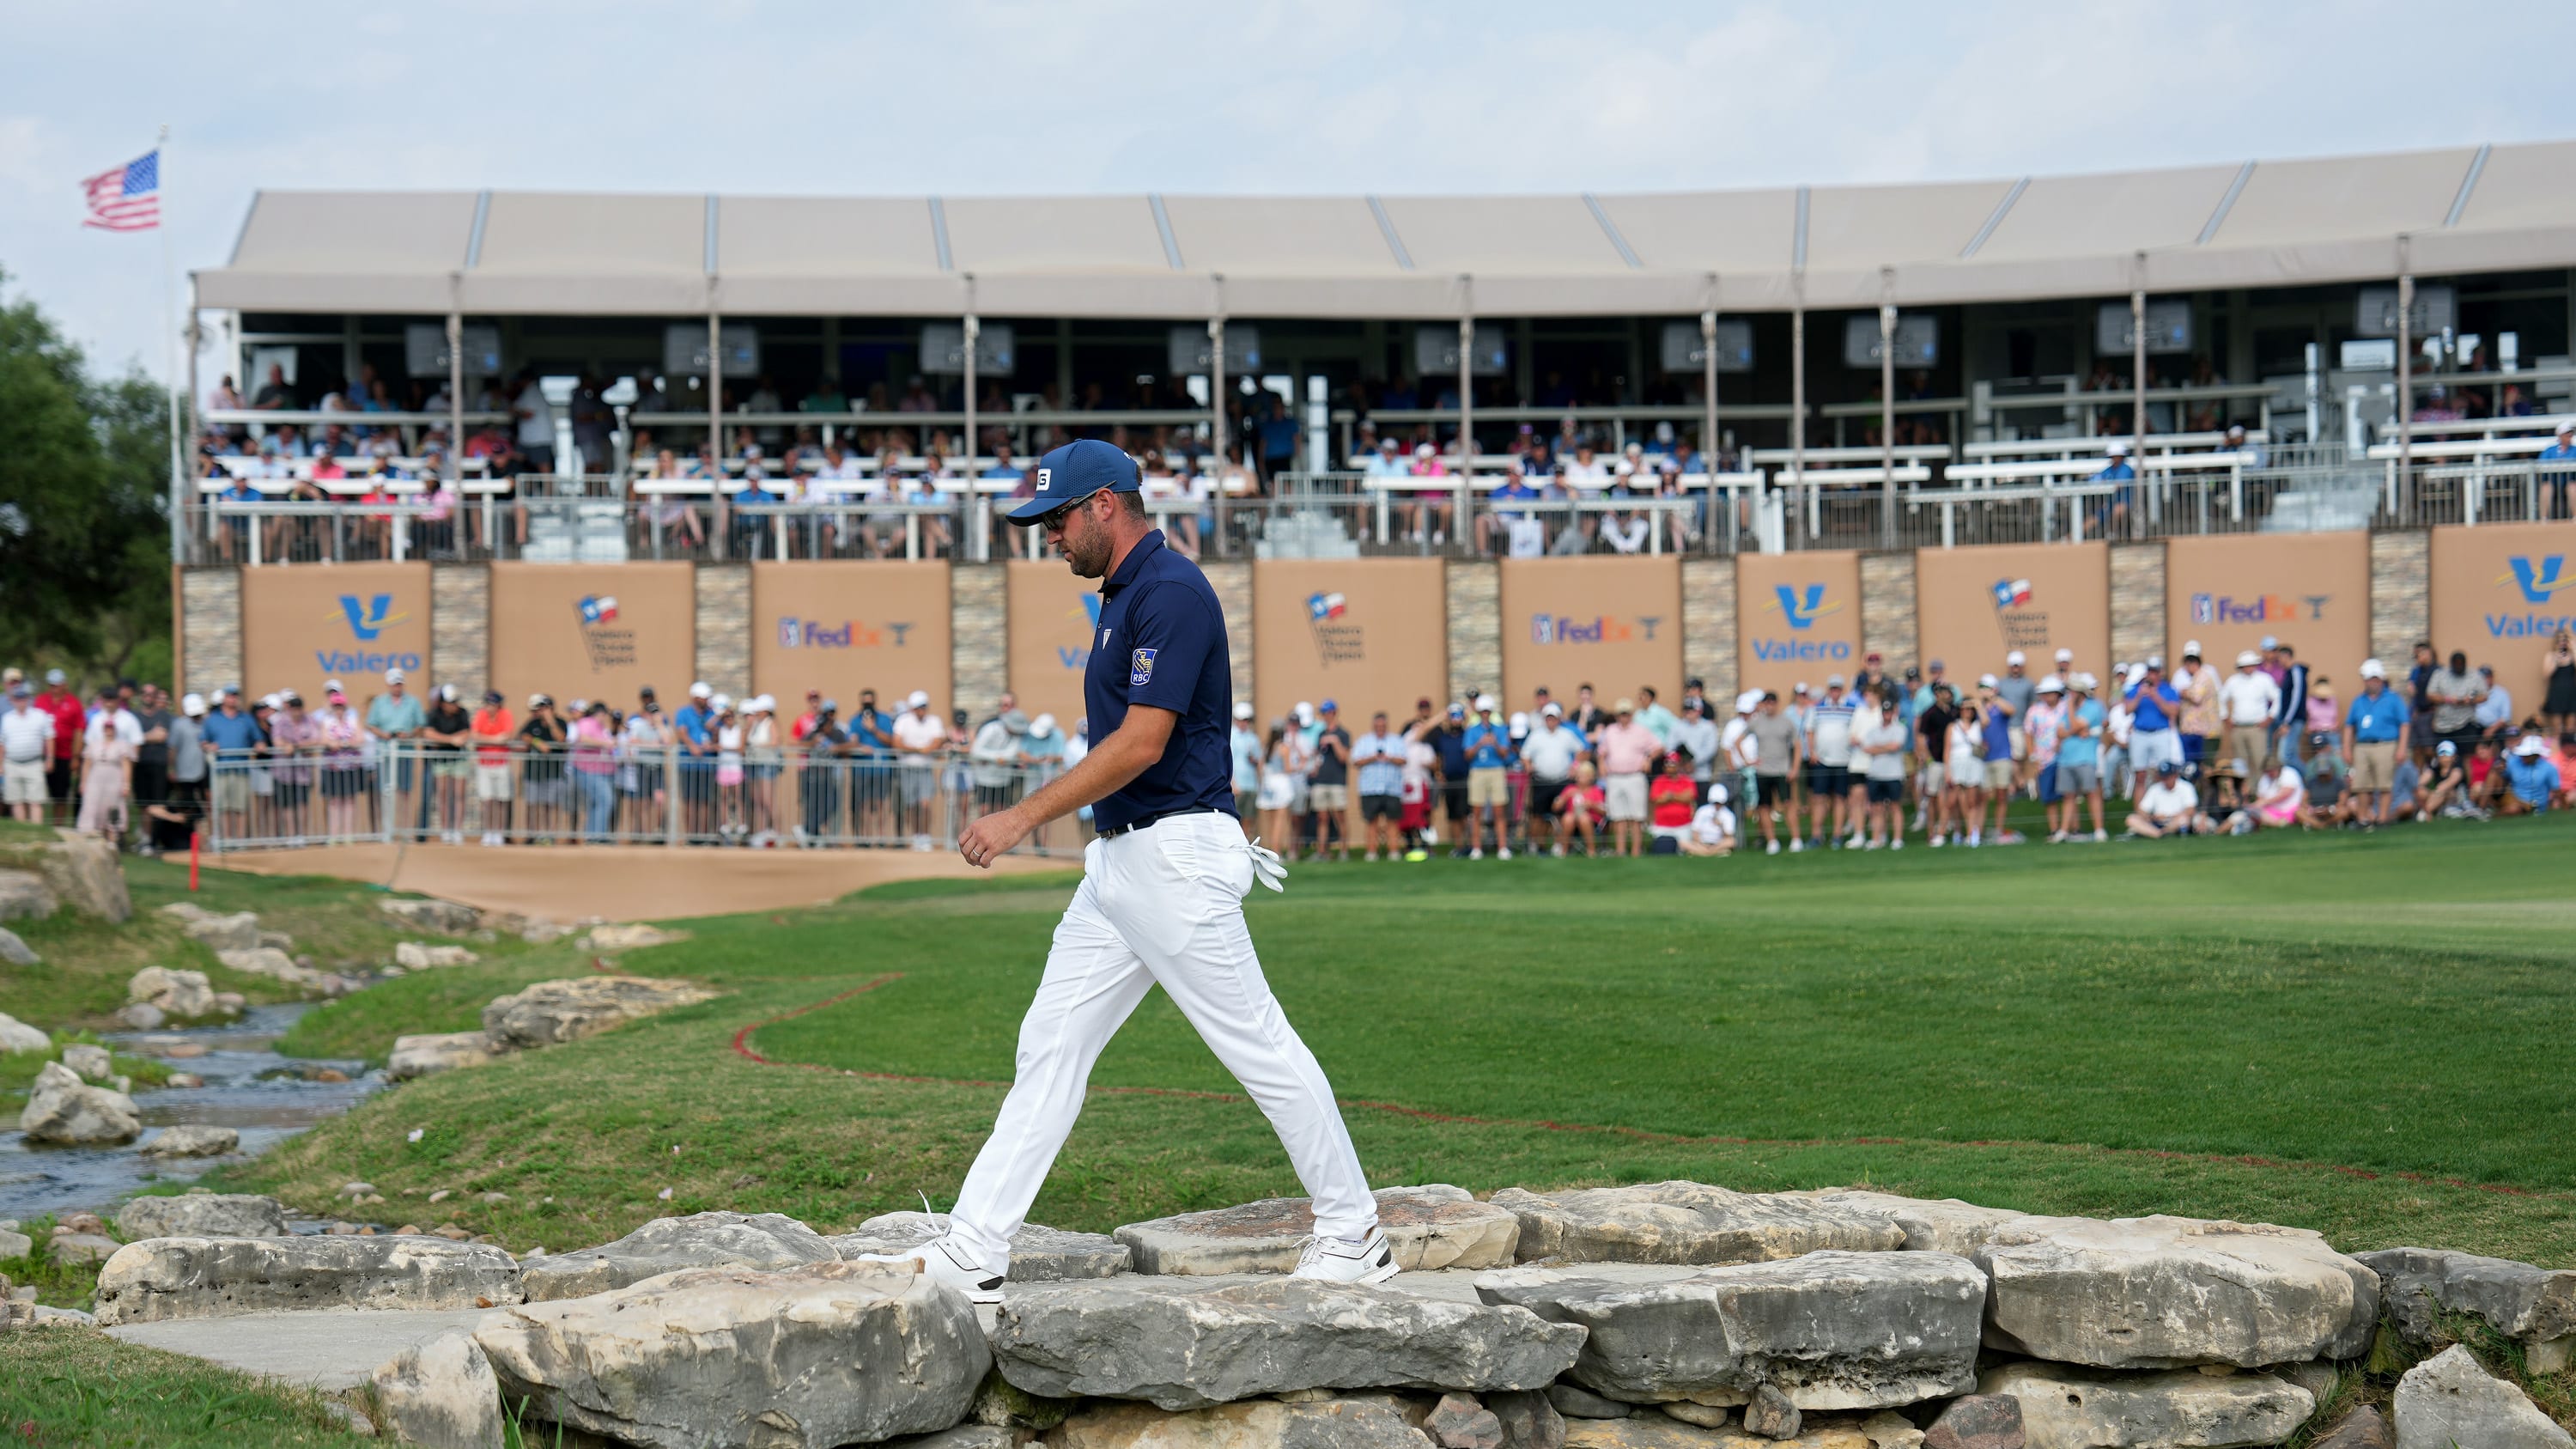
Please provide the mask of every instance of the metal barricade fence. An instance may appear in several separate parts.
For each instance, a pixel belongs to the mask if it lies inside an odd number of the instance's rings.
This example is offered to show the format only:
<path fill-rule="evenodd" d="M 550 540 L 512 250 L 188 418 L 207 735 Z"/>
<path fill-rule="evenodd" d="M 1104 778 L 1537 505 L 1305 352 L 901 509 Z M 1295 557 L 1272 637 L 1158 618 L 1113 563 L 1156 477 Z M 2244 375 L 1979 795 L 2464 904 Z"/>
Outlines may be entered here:
<path fill-rule="evenodd" d="M 1046 765 L 977 762 L 962 753 L 930 756 L 856 747 L 748 747 L 738 754 L 625 744 L 447 748 L 410 741 L 365 741 L 349 746 L 219 757 L 211 762 L 205 843 L 215 852 L 374 843 L 949 849 L 966 823 L 1017 801 L 1062 770 Z M 1090 831 L 1081 819 L 1067 816 L 1039 830 L 1014 853 L 1077 856 Z"/>

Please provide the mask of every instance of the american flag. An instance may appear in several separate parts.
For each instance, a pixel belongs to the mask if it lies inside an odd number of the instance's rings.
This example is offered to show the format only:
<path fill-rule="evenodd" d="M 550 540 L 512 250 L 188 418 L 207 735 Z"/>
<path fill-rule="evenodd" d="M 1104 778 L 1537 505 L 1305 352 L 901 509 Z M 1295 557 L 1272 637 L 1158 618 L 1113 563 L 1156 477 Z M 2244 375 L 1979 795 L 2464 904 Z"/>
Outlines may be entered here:
<path fill-rule="evenodd" d="M 90 213 L 84 226 L 116 231 L 137 231 L 158 227 L 159 153 L 157 149 L 136 160 L 87 179 L 83 184 Z"/>

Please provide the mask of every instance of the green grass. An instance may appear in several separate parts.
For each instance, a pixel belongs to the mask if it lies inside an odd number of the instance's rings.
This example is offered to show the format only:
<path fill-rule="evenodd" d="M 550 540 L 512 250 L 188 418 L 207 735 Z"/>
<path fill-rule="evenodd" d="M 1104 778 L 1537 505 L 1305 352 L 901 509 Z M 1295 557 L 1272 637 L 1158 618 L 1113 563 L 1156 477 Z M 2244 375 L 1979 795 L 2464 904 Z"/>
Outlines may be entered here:
<path fill-rule="evenodd" d="M 162 1449 L 183 1444 L 193 1449 L 354 1449 L 380 1441 L 358 1438 L 329 1415 L 319 1394 L 266 1382 L 200 1360 L 132 1345 L 83 1329 L 47 1328 L 0 1335 L 0 1440 L 33 1448 L 76 1445 L 102 1449 Z"/>
<path fill-rule="evenodd" d="M 2560 1264 L 2576 1258 L 2576 1061 L 2562 1047 L 2576 1001 L 2576 906 L 2560 880 L 2576 825 L 2555 819 L 2331 837 L 1769 858 L 1301 867 L 1284 898 L 1257 893 L 1251 921 L 1273 984 L 1349 1103 L 1352 1131 L 1376 1183 L 1451 1181 L 1472 1189 L 1693 1177 L 1756 1190 L 1859 1182 L 2028 1209 L 2112 1216 L 2164 1211 L 2315 1226 L 2350 1250 L 2425 1242 Z M 730 995 L 610 1035 L 410 1084 L 226 1177 L 317 1211 L 352 1177 L 387 1191 L 386 1221 L 458 1224 L 557 1251 L 610 1238 L 655 1215 L 717 1207 L 789 1212 L 827 1228 L 955 1192 L 1011 1073 L 1014 1034 L 1071 877 L 885 887 L 822 909 L 693 921 L 694 940 L 627 956 L 626 969 L 709 980 Z M 1266 1126 L 1159 993 L 1108 1050 L 1095 1094 L 1037 1209 L 1037 1219 L 1080 1229 L 1298 1190 Z M 476 978 L 437 971 L 381 986 L 312 1018 L 335 1051 L 378 1056 L 395 1032 L 472 1026 L 475 991 L 508 989 L 547 963 L 532 957 Z M 728 1048 L 745 1026 L 761 1054 L 825 1071 L 756 1065 Z M 897 978 L 838 1004 L 775 1020 L 890 975 Z"/>

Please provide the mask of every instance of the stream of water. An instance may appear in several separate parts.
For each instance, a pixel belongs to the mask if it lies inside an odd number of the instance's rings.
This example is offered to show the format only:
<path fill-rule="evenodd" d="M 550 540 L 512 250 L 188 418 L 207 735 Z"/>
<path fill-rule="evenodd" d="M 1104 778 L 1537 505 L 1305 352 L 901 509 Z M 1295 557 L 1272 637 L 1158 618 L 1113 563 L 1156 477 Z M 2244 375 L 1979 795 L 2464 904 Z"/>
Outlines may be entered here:
<path fill-rule="evenodd" d="M 147 1183 L 192 1180 L 215 1167 L 260 1153 L 302 1130 L 346 1111 L 385 1085 L 380 1073 L 369 1073 L 362 1062 L 282 1057 L 274 1049 L 275 1042 L 313 1003 L 251 1007 L 233 1024 L 180 1030 L 106 1033 L 101 1039 L 121 1055 L 167 1055 L 170 1042 L 201 1043 L 205 1054 L 172 1057 L 171 1066 L 203 1078 L 203 1087 L 139 1088 L 132 1094 L 146 1130 L 136 1142 L 121 1145 L 68 1147 L 28 1143 L 14 1125 L 0 1133 L 0 1218 L 24 1219 L 40 1214 L 107 1210 Z M 190 1123 L 233 1127 L 241 1135 L 238 1155 L 210 1158 L 151 1158 L 138 1151 L 163 1127 Z M 347 1081 L 313 1081 L 326 1068 L 346 1075 Z M 5 1120 L 14 1124 L 14 1106 Z"/>

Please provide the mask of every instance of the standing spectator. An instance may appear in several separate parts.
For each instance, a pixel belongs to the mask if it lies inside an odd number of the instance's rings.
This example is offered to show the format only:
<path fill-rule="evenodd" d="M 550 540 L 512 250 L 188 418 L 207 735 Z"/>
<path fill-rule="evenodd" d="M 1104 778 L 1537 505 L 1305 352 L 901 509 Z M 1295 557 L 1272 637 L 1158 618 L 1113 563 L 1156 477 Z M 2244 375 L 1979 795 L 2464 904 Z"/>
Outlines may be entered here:
<path fill-rule="evenodd" d="M 1734 713 L 1722 730 L 1720 741 L 1720 771 L 1730 784 L 1731 798 L 1741 801 L 1752 801 L 1757 791 L 1753 776 L 1760 748 L 1752 733 L 1753 718 L 1763 696 L 1761 690 L 1746 690 L 1735 699 Z"/>
<path fill-rule="evenodd" d="M 2489 693 L 2482 679 L 2469 669 L 2466 653 L 2455 651 L 2449 655 L 2448 667 L 2429 676 L 2424 691 L 2433 709 L 2432 732 L 2436 740 L 2448 740 L 2458 745 L 2464 754 L 2478 739 L 2477 707 Z"/>
<path fill-rule="evenodd" d="M 556 823 L 566 821 L 565 812 L 572 802 L 568 799 L 563 748 L 567 742 L 565 727 L 556 715 L 551 697 L 540 691 L 529 696 L 526 719 L 519 728 L 517 739 L 522 761 L 522 797 L 529 808 L 523 826 L 535 844 L 551 844 Z"/>
<path fill-rule="evenodd" d="M 207 703 L 201 694 L 191 693 L 182 698 L 180 710 L 169 725 L 168 748 L 167 800 L 152 811 L 156 849 L 165 854 L 188 849 L 204 818 L 207 799 L 207 756 L 201 727 L 207 713 Z"/>
<path fill-rule="evenodd" d="M 1795 819 L 1791 785 L 1804 757 L 1798 721 L 1785 710 L 1776 692 L 1764 692 L 1747 729 L 1755 744 L 1756 811 L 1768 854 L 1775 855 L 1782 851 L 1778 835 L 1779 816 L 1787 812 L 1790 850 L 1804 850 Z"/>
<path fill-rule="evenodd" d="M 1338 850 L 1337 859 L 1347 862 L 1349 847 L 1350 776 L 1353 738 L 1340 721 L 1337 700 L 1328 698 L 1320 705 L 1321 725 L 1315 737 L 1315 769 L 1309 789 L 1309 803 L 1315 817 L 1314 859 L 1322 859 L 1329 845 Z"/>
<path fill-rule="evenodd" d="M 1740 831 L 1734 812 L 1727 808 L 1729 794 L 1723 782 L 1713 782 L 1706 787 L 1704 803 L 1694 812 L 1689 832 L 1680 840 L 1683 854 L 1705 857 L 1730 855 L 1739 840 Z"/>
<path fill-rule="evenodd" d="M 2286 718 L 2282 728 L 2296 732 L 2303 740 L 2319 732 L 2331 733 L 2339 729 L 2342 721 L 2341 705 L 2330 678 L 2324 674 L 2311 672 L 2308 678 L 2308 694 L 2304 718 Z M 2311 779 L 2311 798 L 2314 793 L 2314 783 Z"/>
<path fill-rule="evenodd" d="M 900 767 L 900 789 L 905 829 L 911 834 L 913 850 L 924 853 L 933 849 L 930 821 L 931 805 L 937 789 L 939 759 L 948 746 L 947 730 L 931 712 L 928 693 L 916 690 L 907 697 L 905 713 L 895 721 L 894 732 Z"/>
<path fill-rule="evenodd" d="M 1639 702 L 1637 722 L 1655 735 L 1660 747 L 1669 749 L 1680 722 L 1676 715 L 1658 702 L 1657 691 L 1651 686 L 1641 685 L 1636 696 Z"/>
<path fill-rule="evenodd" d="M 77 760 L 82 750 L 87 713 L 76 692 L 68 687 L 64 671 L 57 667 L 45 671 L 45 688 L 35 697 L 35 707 L 51 715 L 55 725 L 51 763 L 48 769 L 47 790 L 50 801 L 58 802 L 58 823 L 69 823 L 76 806 L 75 780 Z"/>
<path fill-rule="evenodd" d="M 486 689 L 469 725 L 474 747 L 474 793 L 482 826 L 480 842 L 485 847 L 505 846 L 512 826 L 511 816 L 515 782 L 510 747 L 518 732 L 518 724 L 498 690 Z"/>
<path fill-rule="evenodd" d="M 1477 721 L 1465 730 L 1462 742 L 1468 755 L 1468 797 L 1472 814 L 1468 827 L 1469 859 L 1483 859 L 1482 842 L 1487 825 L 1492 827 L 1499 859 L 1510 860 L 1508 808 L 1511 800 L 1507 774 L 1519 754 L 1505 726 L 1497 717 L 1498 701 L 1490 694 L 1476 698 Z"/>
<path fill-rule="evenodd" d="M 636 711 L 625 718 L 619 736 L 619 761 L 616 773 L 617 793 L 623 801 L 629 829 L 638 834 L 669 830 L 668 790 L 671 786 L 670 763 L 679 737 L 660 707 L 656 690 L 650 685 L 641 687 Z"/>
<path fill-rule="evenodd" d="M 133 773 L 134 793 L 133 810 L 148 812 L 155 805 L 166 803 L 168 771 L 168 739 L 174 716 L 169 700 L 157 684 L 146 684 L 140 689 L 132 708 L 141 732 Z M 157 849 L 148 837 L 139 848 L 139 853 L 150 855 Z"/>
<path fill-rule="evenodd" d="M 1608 818 L 1612 827 L 1613 854 L 1631 856 L 1640 854 L 1642 827 L 1647 817 L 1647 770 L 1658 751 L 1654 735 L 1635 721 L 1635 702 L 1623 697 L 1612 705 L 1612 721 L 1596 735 L 1598 761 Z"/>
<path fill-rule="evenodd" d="M 2481 738 L 2505 740 L 2516 735 L 2514 704 L 2509 689 L 2497 682 L 2493 667 L 2480 665 L 2477 672 L 2484 694 L 2474 710 L 2473 723 Z"/>
<path fill-rule="evenodd" d="M 2065 805 L 2052 840 L 2074 839 L 2080 830 L 2079 802 L 2089 801 L 2093 823 L 2092 839 L 2098 842 L 2107 840 L 2103 812 L 2104 781 L 2100 766 L 2109 711 L 2098 699 L 2098 680 L 2087 672 L 2073 677 L 2069 698 L 2059 723 L 2055 771 L 2056 788 Z"/>
<path fill-rule="evenodd" d="M 239 685 L 227 684 L 219 691 L 215 710 L 205 719 L 200 729 L 208 755 L 218 838 L 248 834 L 251 762 L 266 742 L 260 723 L 243 708 Z"/>
<path fill-rule="evenodd" d="M 2181 706 L 2174 714 L 2177 738 L 2186 772 L 2195 774 L 2208 768 L 2212 757 L 2211 743 L 2220 731 L 2219 687 L 2215 672 L 2203 662 L 2198 641 L 2191 641 L 2186 645 L 2181 668 L 2172 675 L 2171 684 Z M 2262 756 L 2258 754 L 2248 758 L 2249 769 Z"/>
<path fill-rule="evenodd" d="M 2028 713 L 2037 695 L 2036 680 L 2027 673 L 2026 653 L 2015 648 L 2006 654 L 2006 670 L 1994 686 L 1996 694 L 2009 706 L 2011 727 L 2017 734 L 2026 730 Z"/>
<path fill-rule="evenodd" d="M 2498 812 L 2508 817 L 2546 812 L 2565 786 L 2560 771 L 2550 755 L 2548 744 L 2539 733 L 2524 734 L 2504 761 L 2506 788 L 2498 795 Z"/>
<path fill-rule="evenodd" d="M 1274 719 L 1267 741 L 1262 782 L 1257 798 L 1264 822 L 1260 838 L 1276 839 L 1294 845 L 1294 810 L 1298 792 L 1297 771 L 1301 766 L 1302 744 L 1286 719 Z"/>
<path fill-rule="evenodd" d="M 2020 761 L 2015 757 L 2027 751 L 2027 740 L 2022 731 L 2019 711 L 2001 691 L 2001 681 L 1991 675 L 1981 678 L 1978 730 L 1985 796 L 1993 807 L 1993 823 L 1985 838 L 1993 844 L 2023 844 L 2023 837 L 2006 829 L 2006 814 L 2019 782 Z M 1978 820 L 1971 818 L 1971 839 L 1978 835 Z"/>
<path fill-rule="evenodd" d="M 1690 777 L 1686 754 L 1677 750 L 1664 753 L 1649 787 L 1649 826 L 1652 854 L 1679 854 L 1682 849 L 1702 794 L 1698 785 Z"/>
<path fill-rule="evenodd" d="M 526 369 L 520 374 L 518 387 L 510 405 L 515 421 L 517 450 L 524 458 L 529 471 L 541 474 L 555 472 L 555 432 L 552 408 L 533 369 Z"/>
<path fill-rule="evenodd" d="M 1865 819 L 1866 799 L 1856 799 L 1862 782 L 1852 768 L 1854 729 L 1862 704 L 1847 691 L 1844 677 L 1838 673 L 1827 676 L 1825 692 L 1808 714 L 1801 743 L 1807 766 L 1811 837 L 1819 847 L 1830 841 L 1835 848 L 1860 841 Z M 1827 825 L 1828 814 L 1833 819 L 1830 834 Z"/>
<path fill-rule="evenodd" d="M 5 747 L 5 790 L 0 790 L 12 819 L 29 824 L 42 824 L 48 801 L 48 765 L 54 750 L 55 722 L 51 713 L 34 705 L 32 692 L 22 681 L 8 686 L 9 708 L 0 715 L 0 747 Z"/>
<path fill-rule="evenodd" d="M 2555 520 L 2569 519 L 2571 482 L 2576 482 L 2576 472 L 2567 471 L 2567 465 L 2576 465 L 2576 423 L 2562 421 L 2557 428 L 2552 444 L 2537 455 L 2538 462 L 2562 464 L 2560 468 L 2548 470 L 2539 474 L 2539 482 L 2549 491 L 2545 517 Z"/>
<path fill-rule="evenodd" d="M 2236 656 L 2237 671 L 2220 687 L 2218 704 L 2224 732 L 2224 758 L 2245 762 L 2248 769 L 2268 752 L 2276 723 L 2281 719 L 2281 692 L 2271 677 L 2260 668 L 2261 656 L 2250 649 Z"/>
<path fill-rule="evenodd" d="M 2052 842 L 2062 841 L 2060 800 L 2062 796 L 2056 777 L 2056 764 L 2068 711 L 2066 701 L 2066 681 L 2054 672 L 2038 681 L 2036 700 L 2023 714 L 2022 725 L 2033 791 L 2041 805 Z"/>
<path fill-rule="evenodd" d="M 850 735 L 840 721 L 837 701 L 815 697 L 807 716 L 798 721 L 803 749 L 798 785 L 799 821 L 792 829 L 792 838 L 803 848 L 817 848 L 842 835 L 845 758 L 851 751 Z M 863 839 L 875 833 L 856 816 L 855 804 L 850 833 Z"/>
<path fill-rule="evenodd" d="M 2567 629 L 2560 628 L 2542 662 L 2547 681 L 2542 710 L 2543 725 L 2553 734 L 2562 735 L 2576 731 L 2576 641 Z"/>
<path fill-rule="evenodd" d="M 1407 746 L 1406 739 L 1390 730 L 1386 712 L 1373 713 L 1369 731 L 1355 743 L 1351 761 L 1357 768 L 1357 782 L 1362 823 L 1367 835 L 1367 861 L 1394 860 L 1401 852 L 1400 822 L 1402 813 L 1403 772 Z"/>
<path fill-rule="evenodd" d="M 983 722 L 975 732 L 970 749 L 974 810 L 976 818 L 1010 808 L 1018 800 L 1020 768 L 1024 761 L 1024 741 L 1030 722 L 1027 716 L 1013 707 Z"/>
<path fill-rule="evenodd" d="M 689 686 L 687 702 L 672 712 L 668 723 L 676 735 L 678 781 L 682 805 L 682 829 L 689 837 L 715 835 L 714 727 L 713 690 L 705 681 L 695 681 Z"/>
<path fill-rule="evenodd" d="M 1236 798 L 1237 814 L 1248 835 L 1255 829 L 1257 799 L 1260 788 L 1261 765 L 1264 749 L 1260 734 L 1253 725 L 1254 707 L 1247 701 L 1236 701 L 1232 708 L 1232 725 L 1229 737 L 1231 787 Z"/>
<path fill-rule="evenodd" d="M 2391 818 L 2397 760 L 2401 744 L 2408 736 L 2411 711 L 2407 701 L 2387 688 L 2385 669 L 2378 659 L 2366 659 L 2359 667 L 2363 691 L 2351 701 L 2343 728 L 2344 752 L 2349 763 L 2350 818 L 2366 827 L 2387 824 Z"/>
<path fill-rule="evenodd" d="M 2131 834 L 2147 838 L 2160 838 L 2208 831 L 2210 823 L 2199 812 L 2199 796 L 2190 782 L 2181 777 L 2179 763 L 2169 758 L 2160 758 L 2155 767 L 2155 783 L 2144 790 L 2126 824 Z"/>
<path fill-rule="evenodd" d="M 1596 701 L 1594 688 L 1589 682 L 1579 685 L 1576 706 L 1567 719 L 1567 724 L 1588 739 L 1596 738 L 1599 730 L 1610 722 L 1610 716 Z"/>
<path fill-rule="evenodd" d="M 422 736 L 430 763 L 428 789 L 435 795 L 435 810 L 442 842 L 461 845 L 470 762 L 465 752 L 471 733 L 471 717 L 458 701 L 459 690 L 453 683 L 440 685 L 425 719 Z"/>
<path fill-rule="evenodd" d="M 426 805 L 415 814 L 409 803 L 414 792 L 414 743 L 425 723 L 426 713 L 418 698 L 408 695 L 405 672 L 393 667 L 385 672 L 386 692 L 371 699 L 363 722 L 369 734 L 395 756 L 396 790 L 396 818 L 426 825 Z"/>
<path fill-rule="evenodd" d="M 2298 722 L 2306 717 L 2310 697 L 2311 672 L 2308 666 L 2297 659 L 2294 647 L 2284 642 L 2269 640 L 2269 669 L 2280 689 L 2280 711 L 2270 734 L 2285 761 L 2295 764 L 2301 733 Z"/>
<path fill-rule="evenodd" d="M 1913 727 L 1919 742 L 1919 755 L 1923 762 L 1917 783 L 1924 825 L 1932 845 L 1938 846 L 1961 825 L 1953 813 L 1953 763 L 1964 769 L 1969 762 L 1949 759 L 1954 726 L 1961 714 L 1950 685 L 1926 686 L 1930 697 L 1917 706 Z"/>
<path fill-rule="evenodd" d="M 1981 825 L 1986 766 L 1982 755 L 1984 726 L 1989 717 L 2000 712 L 1992 709 L 1993 697 L 1990 684 L 1981 684 L 1976 698 L 1961 705 L 1950 727 L 1945 758 L 1952 826 L 1950 841 L 1973 847 L 1982 844 Z M 1936 848 L 1944 842 L 1937 834 L 1929 843 Z M 1964 823 L 1964 837 L 1958 832 Z"/>
<path fill-rule="evenodd" d="M 2433 706 L 2429 691 L 2431 680 L 2441 669 L 2432 644 L 2428 641 L 2419 641 L 2414 647 L 2414 661 L 2409 670 L 2410 733 L 2408 743 L 2419 764 L 2429 761 L 2434 743 Z"/>
<path fill-rule="evenodd" d="M 1538 724 L 1520 748 L 1530 781 L 1529 812 L 1533 843 L 1542 820 L 1554 834 L 1553 853 L 1561 859 L 1567 852 L 1568 818 L 1557 810 L 1559 798 L 1571 783 L 1587 746 L 1583 736 L 1563 724 L 1563 710 L 1551 701 L 1540 708 Z"/>
<path fill-rule="evenodd" d="M 1716 777 L 1721 737 L 1719 726 L 1709 715 L 1705 699 L 1695 693 L 1684 696 L 1681 720 L 1672 737 L 1671 746 L 1687 752 L 1692 763 L 1692 775 L 1695 781 L 1704 784 Z"/>
<path fill-rule="evenodd" d="M 1465 746 L 1466 712 L 1462 705 L 1452 701 L 1439 725 L 1426 730 L 1418 720 L 1414 732 L 1433 746 L 1442 814 L 1450 833 L 1451 857 L 1465 859 L 1467 826 L 1470 811 L 1467 782 L 1468 754 Z"/>
<path fill-rule="evenodd" d="M 578 713 L 571 732 L 570 751 L 571 777 L 578 790 L 582 812 L 583 839 L 592 845 L 608 844 L 616 797 L 614 774 L 617 769 L 617 731 L 607 704 L 597 701 Z"/>
<path fill-rule="evenodd" d="M 316 770 L 325 812 L 324 829 L 330 840 L 352 839 L 359 833 L 359 817 L 364 789 L 364 771 L 361 748 L 365 739 L 364 729 L 337 680 L 326 681 L 324 706 L 313 716 L 322 758 Z"/>
<path fill-rule="evenodd" d="M 1862 709 L 1854 749 L 1865 762 L 1861 771 L 1870 833 L 1864 849 L 1901 849 L 1904 842 L 1904 794 L 1907 752 L 1912 735 L 1892 694 L 1883 694 Z"/>
<path fill-rule="evenodd" d="M 2123 698 L 2132 711 L 2129 748 L 2133 787 L 2143 792 L 2147 781 L 2159 773 L 2159 766 L 2169 761 L 2178 767 L 2185 762 L 2178 727 L 2182 698 L 2164 674 L 2160 657 L 2149 657 L 2140 676 L 2127 689 Z"/>
<path fill-rule="evenodd" d="M 2104 495 L 2104 502 L 2096 516 L 2097 530 L 2104 537 L 2117 538 L 2122 536 L 2128 519 L 2135 489 L 2136 471 L 2129 461 L 2129 446 L 2124 442 L 2114 441 L 2107 447 L 2107 465 L 2092 475 L 2092 481 L 2118 484 Z"/>
<path fill-rule="evenodd" d="M 139 727 L 129 731 L 125 726 L 133 717 L 119 706 L 116 691 L 103 687 L 97 694 L 97 708 L 84 728 L 80 811 L 77 828 L 84 833 L 98 834 L 114 845 L 121 839 L 133 764 L 141 743 Z"/>

